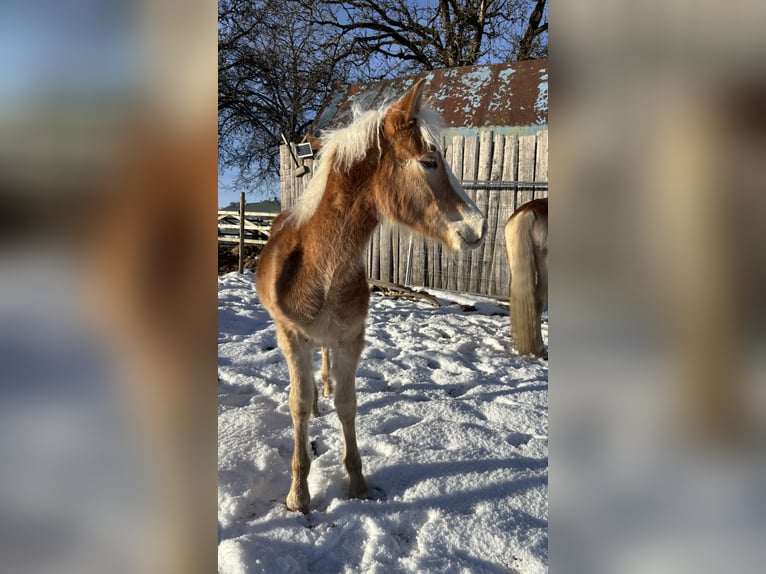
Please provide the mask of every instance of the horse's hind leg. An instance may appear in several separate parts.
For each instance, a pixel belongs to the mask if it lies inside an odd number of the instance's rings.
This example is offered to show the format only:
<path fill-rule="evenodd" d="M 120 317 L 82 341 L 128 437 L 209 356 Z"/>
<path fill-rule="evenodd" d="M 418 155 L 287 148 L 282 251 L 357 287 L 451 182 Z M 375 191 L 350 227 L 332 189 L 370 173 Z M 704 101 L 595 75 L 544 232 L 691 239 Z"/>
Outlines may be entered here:
<path fill-rule="evenodd" d="M 547 253 L 536 251 L 535 255 L 537 270 L 537 280 L 535 289 L 536 323 L 536 346 L 538 350 L 537 355 L 547 359 L 547 353 L 544 346 L 541 329 L 541 317 L 548 300 L 548 280 Z"/>
<path fill-rule="evenodd" d="M 315 385 L 312 382 L 312 392 L 313 396 L 312 405 L 312 417 L 319 418 L 320 414 L 318 407 L 318 391 Z"/>
<path fill-rule="evenodd" d="M 330 364 L 329 347 L 322 347 L 322 368 L 321 372 L 323 384 L 323 395 L 327 397 L 331 396 L 332 392 L 332 386 L 329 373 L 330 369 Z"/>
<path fill-rule="evenodd" d="M 330 363 L 329 354 L 329 347 L 321 347 L 322 364 L 321 375 L 323 383 L 323 395 L 328 398 L 332 393 L 332 388 L 329 373 L 329 367 Z M 313 388 L 313 394 L 312 415 L 316 418 L 320 416 L 320 413 L 318 407 L 318 392 L 315 386 Z"/>
<path fill-rule="evenodd" d="M 308 423 L 311 413 L 313 400 L 316 393 L 316 387 L 313 379 L 312 344 L 298 333 L 286 331 L 277 327 L 279 343 L 287 362 L 290 375 L 290 384 L 289 405 L 294 427 L 294 448 L 292 458 L 292 484 L 286 500 L 287 509 L 308 513 L 310 497 L 307 481 L 311 463 L 308 451 Z"/>
<path fill-rule="evenodd" d="M 350 477 L 349 496 L 353 498 L 363 498 L 367 496 L 367 484 L 362 472 L 361 460 L 357 444 L 355 428 L 356 404 L 355 375 L 360 356 L 364 345 L 364 336 L 362 330 L 357 335 L 351 339 L 343 341 L 333 348 L 333 360 L 330 369 L 336 385 L 334 402 L 342 427 L 344 442 L 343 462 Z"/>

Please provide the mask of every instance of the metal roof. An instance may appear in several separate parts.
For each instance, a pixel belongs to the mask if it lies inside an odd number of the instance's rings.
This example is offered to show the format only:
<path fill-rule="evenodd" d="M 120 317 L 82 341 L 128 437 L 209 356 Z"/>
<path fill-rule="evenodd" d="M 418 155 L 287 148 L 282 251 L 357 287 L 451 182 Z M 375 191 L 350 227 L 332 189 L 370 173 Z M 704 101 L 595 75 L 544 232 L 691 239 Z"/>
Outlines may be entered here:
<path fill-rule="evenodd" d="M 320 135 L 321 130 L 346 125 L 352 120 L 352 105 L 357 104 L 362 110 L 378 108 L 393 101 L 405 93 L 421 78 L 427 79 L 424 94 L 428 106 L 441 114 L 448 129 L 459 131 L 471 131 L 481 128 L 529 127 L 533 131 L 546 128 L 548 119 L 548 71 L 546 58 L 514 63 L 440 69 L 371 84 L 340 84 L 328 99 L 312 125 L 310 132 L 314 135 Z"/>

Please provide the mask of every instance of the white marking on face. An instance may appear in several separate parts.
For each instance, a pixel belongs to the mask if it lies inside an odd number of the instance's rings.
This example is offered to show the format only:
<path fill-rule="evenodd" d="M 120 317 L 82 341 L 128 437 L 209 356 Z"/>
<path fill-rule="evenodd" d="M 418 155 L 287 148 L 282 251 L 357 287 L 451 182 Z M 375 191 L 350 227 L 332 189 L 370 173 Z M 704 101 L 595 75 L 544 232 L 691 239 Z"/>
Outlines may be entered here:
<path fill-rule="evenodd" d="M 449 166 L 445 163 L 445 169 L 448 175 L 450 183 L 458 195 L 469 208 L 473 212 L 480 213 L 474 202 L 467 194 Z"/>
<path fill-rule="evenodd" d="M 457 244 L 466 246 L 470 248 L 474 248 L 481 244 L 486 231 L 486 219 L 474 202 L 467 194 L 448 165 L 444 165 L 447 172 L 450 183 L 457 194 L 464 203 L 466 207 L 457 209 L 462 217 L 462 220 L 450 223 L 450 234 L 457 239 Z"/>

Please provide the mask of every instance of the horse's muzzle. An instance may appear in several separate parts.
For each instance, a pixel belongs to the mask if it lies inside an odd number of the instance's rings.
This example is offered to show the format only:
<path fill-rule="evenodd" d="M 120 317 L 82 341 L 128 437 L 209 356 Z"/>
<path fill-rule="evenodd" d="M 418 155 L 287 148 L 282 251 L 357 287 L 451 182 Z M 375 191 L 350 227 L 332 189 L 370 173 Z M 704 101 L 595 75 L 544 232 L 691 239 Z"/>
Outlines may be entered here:
<path fill-rule="evenodd" d="M 487 226 L 487 221 L 480 212 L 472 210 L 465 214 L 461 221 L 455 223 L 455 232 L 461 242 L 458 248 L 462 248 L 475 249 L 481 245 L 486 234 Z"/>

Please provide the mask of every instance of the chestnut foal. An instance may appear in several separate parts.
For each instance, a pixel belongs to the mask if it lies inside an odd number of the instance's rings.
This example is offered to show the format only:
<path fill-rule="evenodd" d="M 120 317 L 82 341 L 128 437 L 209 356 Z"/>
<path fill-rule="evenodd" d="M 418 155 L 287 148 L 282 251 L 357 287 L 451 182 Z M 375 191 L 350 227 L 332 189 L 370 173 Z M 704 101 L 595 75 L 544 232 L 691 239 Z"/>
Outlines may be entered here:
<path fill-rule="evenodd" d="M 330 376 L 335 384 L 334 402 L 344 437 L 343 462 L 350 478 L 349 497 L 365 498 L 368 491 L 357 446 L 355 426 L 356 404 L 355 375 L 364 344 L 364 328 L 370 294 L 363 259 L 371 235 L 382 217 L 409 227 L 422 235 L 442 241 L 449 249 L 480 246 L 487 226 L 484 218 L 457 181 L 438 150 L 439 116 L 421 107 L 422 80 L 391 107 L 358 114 L 352 125 L 325 136 L 317 170 L 300 202 L 274 219 L 270 239 L 262 252 L 255 277 L 259 299 L 275 321 L 278 342 L 287 362 L 290 378 L 289 403 L 295 434 L 292 462 L 292 484 L 286 500 L 287 508 L 308 513 L 310 497 L 307 481 L 310 465 L 308 446 L 308 424 L 316 394 L 313 371 L 313 349 L 321 345 L 330 351 Z"/>

